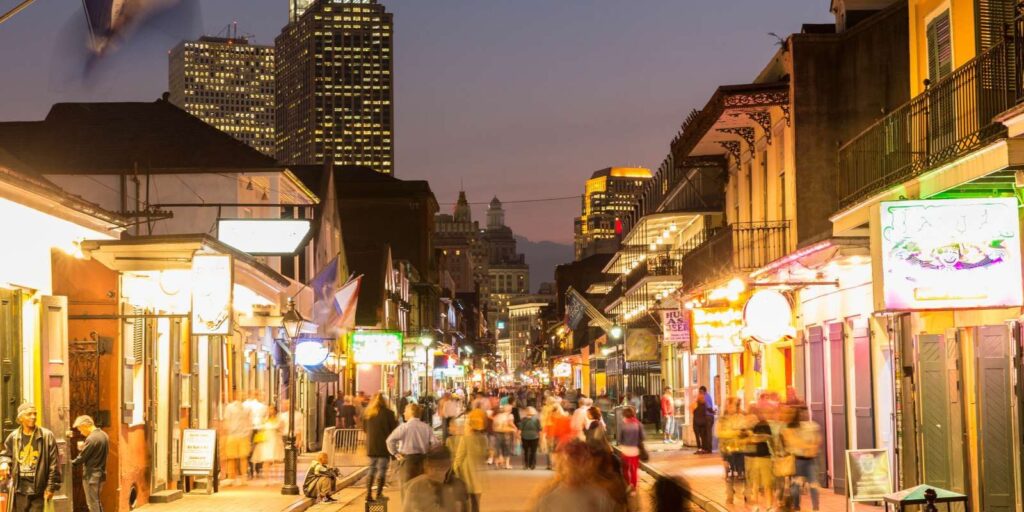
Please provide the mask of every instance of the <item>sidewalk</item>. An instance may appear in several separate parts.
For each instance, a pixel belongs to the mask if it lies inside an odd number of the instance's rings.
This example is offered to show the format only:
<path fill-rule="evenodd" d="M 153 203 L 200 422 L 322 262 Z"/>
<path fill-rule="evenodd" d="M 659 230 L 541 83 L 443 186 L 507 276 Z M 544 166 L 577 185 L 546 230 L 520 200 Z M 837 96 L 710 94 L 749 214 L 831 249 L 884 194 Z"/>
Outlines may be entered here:
<path fill-rule="evenodd" d="M 235 485 L 221 485 L 219 492 L 208 495 L 198 494 L 185 494 L 181 499 L 165 504 L 148 504 L 137 509 L 146 512 L 223 512 L 227 510 L 244 510 L 250 512 L 267 512 L 298 511 L 307 509 L 313 501 L 303 496 L 288 496 L 280 494 L 283 478 L 280 467 L 273 476 L 251 480 Z M 297 484 L 301 487 L 307 470 L 313 459 L 312 453 L 299 456 L 297 467 Z M 365 465 L 347 465 L 338 467 L 341 475 L 340 481 L 365 469 Z"/>
<path fill-rule="evenodd" d="M 726 488 L 724 480 L 724 466 L 720 454 L 698 455 L 694 454 L 694 448 L 677 443 L 665 444 L 659 441 L 654 442 L 647 440 L 646 445 L 651 455 L 649 461 L 641 466 L 647 471 L 666 476 L 679 478 L 687 483 L 691 491 L 713 505 L 705 510 L 721 510 L 740 512 L 749 510 L 742 502 L 742 496 L 737 496 L 737 503 L 733 505 L 726 505 Z M 824 511 L 845 511 L 847 506 L 846 497 L 835 493 L 830 489 L 820 489 L 821 500 L 819 510 Z M 881 512 L 882 507 L 857 503 L 855 507 L 856 512 Z M 805 493 L 802 499 L 803 509 L 810 510 L 809 498 Z"/>

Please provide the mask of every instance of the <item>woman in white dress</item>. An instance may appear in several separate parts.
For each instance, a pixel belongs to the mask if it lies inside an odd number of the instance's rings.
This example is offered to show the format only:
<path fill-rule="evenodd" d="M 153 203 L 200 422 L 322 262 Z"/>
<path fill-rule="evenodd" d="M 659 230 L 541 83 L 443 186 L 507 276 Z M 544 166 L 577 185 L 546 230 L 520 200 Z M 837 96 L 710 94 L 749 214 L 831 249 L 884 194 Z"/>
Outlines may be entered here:
<path fill-rule="evenodd" d="M 274 465 L 284 460 L 284 454 L 283 433 L 284 429 L 277 412 L 276 407 L 270 406 L 265 420 L 262 425 L 258 436 L 259 438 L 253 454 L 253 461 L 259 463 L 263 463 L 265 467 Z"/>

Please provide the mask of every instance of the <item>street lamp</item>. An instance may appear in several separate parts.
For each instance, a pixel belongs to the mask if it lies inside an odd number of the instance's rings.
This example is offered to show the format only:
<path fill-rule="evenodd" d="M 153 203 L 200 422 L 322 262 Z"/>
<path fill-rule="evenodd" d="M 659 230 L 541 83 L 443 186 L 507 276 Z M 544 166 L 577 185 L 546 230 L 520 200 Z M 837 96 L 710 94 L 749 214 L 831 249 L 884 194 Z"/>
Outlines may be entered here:
<path fill-rule="evenodd" d="M 296 383 L 297 370 L 295 356 L 295 341 L 298 337 L 300 329 L 304 319 L 296 309 L 293 299 L 288 298 L 288 309 L 282 317 L 282 326 L 288 339 L 291 359 L 289 367 L 289 409 L 288 420 L 289 424 L 288 435 L 284 437 L 285 447 L 285 458 L 284 481 L 281 491 L 282 495 L 299 495 L 299 490 L 297 483 L 297 455 L 295 431 Z"/>
<path fill-rule="evenodd" d="M 623 332 L 623 328 L 619 325 L 615 325 L 610 328 L 609 334 L 611 338 L 616 340 L 621 339 Z"/>

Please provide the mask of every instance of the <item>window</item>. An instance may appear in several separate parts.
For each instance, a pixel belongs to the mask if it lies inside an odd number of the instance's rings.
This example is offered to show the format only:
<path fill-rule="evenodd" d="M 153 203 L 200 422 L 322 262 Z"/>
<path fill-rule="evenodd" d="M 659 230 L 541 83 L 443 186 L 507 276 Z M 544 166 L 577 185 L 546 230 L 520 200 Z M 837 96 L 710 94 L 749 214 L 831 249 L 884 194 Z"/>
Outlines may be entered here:
<path fill-rule="evenodd" d="M 929 21 L 926 26 L 928 58 L 928 77 L 933 83 L 952 71 L 952 49 L 950 19 L 949 10 L 947 9 Z"/>

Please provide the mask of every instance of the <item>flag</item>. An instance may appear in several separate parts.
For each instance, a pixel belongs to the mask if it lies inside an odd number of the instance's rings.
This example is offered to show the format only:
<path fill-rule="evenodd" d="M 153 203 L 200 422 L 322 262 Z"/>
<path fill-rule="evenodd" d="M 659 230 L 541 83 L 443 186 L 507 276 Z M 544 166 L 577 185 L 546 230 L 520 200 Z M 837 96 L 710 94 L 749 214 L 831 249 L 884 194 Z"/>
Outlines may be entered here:
<path fill-rule="evenodd" d="M 358 298 L 362 276 L 360 275 L 350 280 L 337 291 L 334 296 L 334 306 L 337 313 L 338 323 L 336 327 L 342 330 L 351 330 L 355 327 Z"/>
<path fill-rule="evenodd" d="M 335 257 L 321 269 L 319 273 L 315 276 L 310 285 L 314 292 L 313 320 L 318 326 L 319 334 L 328 337 L 335 335 L 335 326 L 339 324 L 337 309 L 334 305 L 334 296 L 340 289 L 341 282 L 339 276 L 339 258 Z"/>
<path fill-rule="evenodd" d="M 586 315 L 586 309 L 578 295 L 574 293 L 569 293 L 567 303 L 565 324 L 572 330 L 576 330 L 577 328 L 584 319 Z"/>

